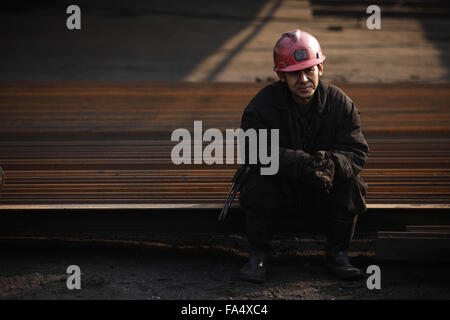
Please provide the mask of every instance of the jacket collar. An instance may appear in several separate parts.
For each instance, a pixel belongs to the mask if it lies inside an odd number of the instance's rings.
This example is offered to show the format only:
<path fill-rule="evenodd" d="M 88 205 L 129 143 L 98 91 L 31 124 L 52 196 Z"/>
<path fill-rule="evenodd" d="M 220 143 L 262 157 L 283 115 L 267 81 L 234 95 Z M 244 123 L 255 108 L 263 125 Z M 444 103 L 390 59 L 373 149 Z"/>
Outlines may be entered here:
<path fill-rule="evenodd" d="M 293 100 L 289 89 L 287 85 L 281 81 L 277 81 L 273 85 L 280 88 L 279 92 L 280 96 L 274 101 L 274 107 L 281 109 L 285 109 L 296 108 L 297 106 Z M 323 115 L 326 103 L 326 94 L 328 85 L 320 80 L 319 79 L 318 87 L 314 94 L 312 107 L 314 112 L 323 118 Z"/>
<path fill-rule="evenodd" d="M 302 149 L 305 145 L 305 151 L 312 153 L 316 142 L 318 133 L 325 118 L 326 94 L 328 85 L 319 80 L 318 87 L 314 95 L 311 107 L 313 108 L 310 130 L 310 136 L 303 144 L 300 138 L 301 128 L 296 116 L 295 109 L 298 107 L 291 97 L 288 86 L 280 81 L 273 85 L 281 86 L 280 95 L 275 101 L 275 107 L 286 110 L 284 111 L 282 116 L 284 120 L 288 125 L 288 129 L 290 134 L 291 145 L 296 149 Z"/>

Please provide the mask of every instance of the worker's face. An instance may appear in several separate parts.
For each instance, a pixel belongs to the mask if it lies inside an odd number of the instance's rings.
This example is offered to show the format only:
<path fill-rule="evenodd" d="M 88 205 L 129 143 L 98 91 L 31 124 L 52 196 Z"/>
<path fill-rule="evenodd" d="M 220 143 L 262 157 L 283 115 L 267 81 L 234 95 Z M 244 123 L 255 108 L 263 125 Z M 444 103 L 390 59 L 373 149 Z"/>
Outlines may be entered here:
<path fill-rule="evenodd" d="M 281 81 L 286 82 L 292 94 L 298 98 L 304 100 L 308 100 L 312 98 L 316 89 L 317 89 L 319 78 L 323 72 L 323 67 L 322 62 L 321 64 L 305 69 L 297 71 L 291 72 L 280 72 L 279 75 Z"/>

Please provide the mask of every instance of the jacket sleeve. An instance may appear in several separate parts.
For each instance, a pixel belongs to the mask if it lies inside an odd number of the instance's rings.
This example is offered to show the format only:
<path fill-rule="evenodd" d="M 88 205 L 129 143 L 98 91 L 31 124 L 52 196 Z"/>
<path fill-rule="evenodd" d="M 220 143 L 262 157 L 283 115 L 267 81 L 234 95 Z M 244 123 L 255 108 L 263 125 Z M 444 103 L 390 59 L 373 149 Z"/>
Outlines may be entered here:
<path fill-rule="evenodd" d="M 361 130 L 360 112 L 357 109 L 353 102 L 347 97 L 344 98 L 345 106 L 343 114 L 339 116 L 335 143 L 327 153 L 331 158 L 335 164 L 335 174 L 334 183 L 340 183 L 355 177 L 360 173 L 364 166 L 370 151 L 366 140 Z"/>
<path fill-rule="evenodd" d="M 288 179 L 298 179 L 301 175 L 302 160 L 310 156 L 310 155 L 302 150 L 296 150 L 279 146 L 278 150 L 279 154 L 279 165 L 278 172 L 273 176 L 277 178 Z M 260 116 L 257 111 L 258 101 L 256 96 L 250 103 L 244 111 L 241 122 L 241 128 L 245 131 L 252 128 L 258 132 L 259 129 L 265 129 L 270 130 L 271 128 L 267 124 Z M 249 164 L 249 159 L 248 155 L 249 151 L 248 141 L 246 141 L 245 150 L 246 153 L 245 158 L 245 162 L 250 165 L 254 169 L 264 166 L 259 161 L 259 156 L 258 158 L 258 164 Z M 270 135 L 268 130 L 268 154 L 272 154 L 272 152 L 277 152 L 277 150 L 271 150 Z M 259 140 L 258 142 L 258 148 L 259 146 Z M 259 149 L 257 154 L 259 155 Z"/>

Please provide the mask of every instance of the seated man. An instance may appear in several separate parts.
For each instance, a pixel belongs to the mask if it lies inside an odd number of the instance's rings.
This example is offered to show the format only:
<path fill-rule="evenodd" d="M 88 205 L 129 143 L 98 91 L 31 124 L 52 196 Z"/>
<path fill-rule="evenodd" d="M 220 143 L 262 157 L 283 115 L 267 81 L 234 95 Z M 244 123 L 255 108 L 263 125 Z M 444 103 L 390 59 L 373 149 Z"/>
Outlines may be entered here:
<path fill-rule="evenodd" d="M 367 185 L 359 175 L 369 154 L 369 147 L 361 131 L 359 113 L 351 99 L 341 90 L 335 86 L 323 82 L 318 79 L 322 74 L 325 57 L 316 38 L 304 31 L 297 30 L 283 34 L 274 47 L 274 64 L 279 80 L 263 88 L 251 101 L 244 111 L 241 124 L 242 130 L 255 129 L 279 129 L 279 171 L 274 175 L 261 175 L 259 170 L 254 170 L 240 192 L 240 203 L 246 212 L 247 239 L 250 245 L 249 261 L 240 271 L 240 279 L 257 282 L 266 281 L 267 264 L 271 251 L 272 223 L 284 210 L 293 209 L 304 214 L 323 215 L 323 223 L 326 227 L 326 265 L 330 271 L 340 279 L 359 279 L 363 277 L 361 270 L 352 266 L 348 259 L 347 253 L 355 228 L 357 216 L 367 210 L 364 197 L 367 191 Z M 261 166 L 251 165 L 254 169 Z"/>

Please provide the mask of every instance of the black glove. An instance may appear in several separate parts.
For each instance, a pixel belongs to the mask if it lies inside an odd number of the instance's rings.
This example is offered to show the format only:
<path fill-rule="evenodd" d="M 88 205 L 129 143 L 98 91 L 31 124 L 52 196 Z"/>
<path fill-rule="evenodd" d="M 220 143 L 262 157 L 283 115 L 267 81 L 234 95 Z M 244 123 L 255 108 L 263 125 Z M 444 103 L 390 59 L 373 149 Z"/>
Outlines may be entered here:
<path fill-rule="evenodd" d="M 303 160 L 303 164 L 302 173 L 306 183 L 311 185 L 315 189 L 326 195 L 330 194 L 331 192 L 333 182 L 335 173 L 335 166 L 333 160 L 329 157 L 325 151 L 318 151 L 318 152 Z"/>

